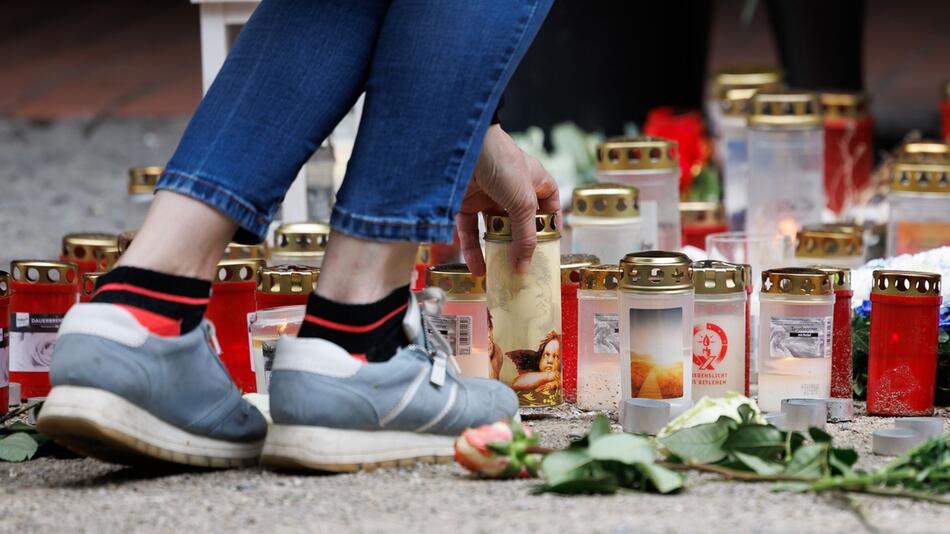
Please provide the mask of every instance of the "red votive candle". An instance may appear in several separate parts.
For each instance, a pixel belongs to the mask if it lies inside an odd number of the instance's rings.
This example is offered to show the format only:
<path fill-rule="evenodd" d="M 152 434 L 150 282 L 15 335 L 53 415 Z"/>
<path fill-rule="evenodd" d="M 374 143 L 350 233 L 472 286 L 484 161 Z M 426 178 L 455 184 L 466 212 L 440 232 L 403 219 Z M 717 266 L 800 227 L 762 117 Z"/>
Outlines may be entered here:
<path fill-rule="evenodd" d="M 60 261 L 77 264 L 79 277 L 86 273 L 108 270 L 118 256 L 118 241 L 116 235 L 101 233 L 76 233 L 63 236 L 62 241 L 62 251 L 60 257 Z"/>
<path fill-rule="evenodd" d="M 821 93 L 820 100 L 822 105 L 825 127 L 824 178 L 827 201 L 827 207 L 837 214 L 852 205 L 858 193 L 869 185 L 873 158 L 873 126 L 869 111 L 869 100 L 866 94 L 858 93 Z"/>
<path fill-rule="evenodd" d="M 562 353 L 562 391 L 566 402 L 576 402 L 577 390 L 578 327 L 578 305 L 577 292 L 581 278 L 580 273 L 582 268 L 600 264 L 598 256 L 583 254 L 561 255 L 561 262 L 560 271 L 561 275 Z"/>
<path fill-rule="evenodd" d="M 851 313 L 851 298 L 853 294 L 851 286 L 851 269 L 821 265 L 811 266 L 831 275 L 835 296 L 835 301 L 833 317 L 831 397 L 838 398 L 852 398 L 852 346 Z"/>
<path fill-rule="evenodd" d="M 10 380 L 21 384 L 21 398 L 45 397 L 51 388 L 49 378 L 49 369 L 58 329 L 67 310 L 77 302 L 79 285 L 76 265 L 72 263 L 34 260 L 18 260 L 11 263 L 9 315 L 10 337 L 9 353 L 10 371 Z"/>
<path fill-rule="evenodd" d="M 5 271 L 0 271 L 0 414 L 7 414 L 9 405 L 9 354 L 8 350 L 9 344 L 9 301 L 10 297 L 9 276 Z"/>
<path fill-rule="evenodd" d="M 939 274 L 922 272 L 881 270 L 874 271 L 871 299 L 867 397 L 867 410 L 869 414 L 896 416 L 912 416 L 931 415 L 934 410 L 934 397 L 935 391 L 941 278 Z"/>
<path fill-rule="evenodd" d="M 433 265 L 432 260 L 432 245 L 424 243 L 419 245 L 417 251 L 416 264 L 412 274 L 411 287 L 411 291 L 418 292 L 425 288 L 426 274 L 427 269 Z"/>
<path fill-rule="evenodd" d="M 256 377 L 252 365 L 249 341 L 249 324 L 251 317 L 257 308 L 256 292 L 258 284 L 258 269 L 264 265 L 263 260 L 247 259 L 243 260 L 224 260 L 219 262 L 212 287 L 212 293 L 205 317 L 215 325 L 215 330 L 222 353 L 221 360 L 236 385 L 244 393 L 257 392 Z"/>
<path fill-rule="evenodd" d="M 724 232 L 729 230 L 723 205 L 715 202 L 680 202 L 680 208 L 682 239 L 683 244 L 696 247 L 705 250 L 705 244 L 706 236 L 713 233 Z"/>
<path fill-rule="evenodd" d="M 95 292 L 95 289 L 98 278 L 107 273 L 101 272 L 87 272 L 82 275 L 79 291 L 79 303 L 86 303 L 90 302 L 92 297 Z"/>
<path fill-rule="evenodd" d="M 315 267 L 296 265 L 280 265 L 278 266 L 262 267 L 259 271 L 259 278 L 256 296 L 258 310 L 287 306 L 306 305 L 309 294 L 314 290 L 321 269 Z"/>

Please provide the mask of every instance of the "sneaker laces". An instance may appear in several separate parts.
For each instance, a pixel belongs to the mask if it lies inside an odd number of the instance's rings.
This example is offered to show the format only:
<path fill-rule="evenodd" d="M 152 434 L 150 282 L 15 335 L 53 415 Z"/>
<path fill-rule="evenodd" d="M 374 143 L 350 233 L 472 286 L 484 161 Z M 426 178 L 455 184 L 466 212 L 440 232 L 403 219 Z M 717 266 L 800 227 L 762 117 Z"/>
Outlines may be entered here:
<path fill-rule="evenodd" d="M 435 287 L 427 287 L 418 292 L 415 296 L 420 308 L 423 325 L 427 333 L 426 338 L 429 347 L 426 351 L 432 360 L 432 371 L 430 375 L 430 382 L 441 387 L 445 381 L 447 366 L 450 362 L 457 375 L 462 373 L 450 344 L 433 322 L 432 317 L 441 316 L 447 298 L 445 293 L 442 289 Z"/>

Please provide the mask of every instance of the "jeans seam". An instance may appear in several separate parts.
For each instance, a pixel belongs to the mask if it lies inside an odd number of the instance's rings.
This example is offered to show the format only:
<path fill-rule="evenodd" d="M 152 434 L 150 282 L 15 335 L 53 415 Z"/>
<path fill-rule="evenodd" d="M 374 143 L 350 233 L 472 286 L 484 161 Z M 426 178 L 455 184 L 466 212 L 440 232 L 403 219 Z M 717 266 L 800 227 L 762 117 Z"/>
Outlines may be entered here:
<path fill-rule="evenodd" d="M 220 184 L 201 177 L 179 171 L 166 169 L 156 186 L 156 191 L 163 190 L 172 191 L 190 197 L 219 210 L 239 225 L 261 238 L 262 234 L 259 227 L 266 228 L 269 217 L 228 188 Z M 196 192 L 193 188 L 188 188 L 183 182 L 190 182 L 224 196 L 227 201 L 238 208 L 239 214 L 232 209 Z M 243 220 L 245 215 L 249 215 L 252 220 Z"/>
<path fill-rule="evenodd" d="M 395 227 L 405 227 L 410 228 L 414 227 L 437 228 L 441 228 L 454 227 L 454 223 L 438 223 L 416 222 L 401 222 L 395 221 L 382 217 L 377 218 L 363 215 L 359 215 L 348 211 L 335 204 L 333 211 L 338 213 L 344 217 L 365 223 Z"/>

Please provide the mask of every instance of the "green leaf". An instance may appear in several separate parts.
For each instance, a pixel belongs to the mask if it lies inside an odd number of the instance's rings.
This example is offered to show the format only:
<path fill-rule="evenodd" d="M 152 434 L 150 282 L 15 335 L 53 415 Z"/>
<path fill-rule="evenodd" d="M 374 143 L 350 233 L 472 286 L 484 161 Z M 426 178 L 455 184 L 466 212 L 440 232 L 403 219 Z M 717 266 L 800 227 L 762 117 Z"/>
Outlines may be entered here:
<path fill-rule="evenodd" d="M 726 457 L 726 453 L 722 447 L 729 435 L 729 427 L 722 422 L 704 424 L 680 430 L 661 439 L 660 442 L 672 453 L 687 463 L 714 463 Z"/>
<path fill-rule="evenodd" d="M 829 464 L 832 469 L 832 475 L 842 475 L 847 476 L 853 474 L 852 466 L 855 464 L 858 458 L 858 454 L 855 450 L 851 449 L 831 448 L 829 456 Z"/>
<path fill-rule="evenodd" d="M 601 414 L 594 419 L 591 429 L 587 435 L 588 443 L 592 443 L 601 438 L 611 433 L 609 420 L 605 416 Z"/>
<path fill-rule="evenodd" d="M 737 459 L 750 469 L 760 475 L 772 475 L 777 474 L 783 471 L 783 466 L 774 462 L 768 462 L 757 456 L 739 451 L 733 451 L 733 453 Z"/>
<path fill-rule="evenodd" d="M 650 482 L 659 493 L 669 493 L 683 488 L 683 477 L 677 473 L 669 469 L 654 463 L 638 463 L 636 467 Z"/>
<path fill-rule="evenodd" d="M 577 478 L 576 470 L 589 464 L 592 460 L 585 450 L 580 448 L 571 448 L 554 452 L 547 455 L 541 463 L 541 472 L 548 486 L 556 486 L 570 480 Z"/>
<path fill-rule="evenodd" d="M 722 447 L 725 451 L 738 452 L 753 455 L 766 460 L 777 460 L 785 448 L 785 436 L 781 431 L 771 425 L 745 425 L 732 432 L 725 441 Z"/>
<path fill-rule="evenodd" d="M 619 488 L 615 478 L 606 473 L 601 476 L 594 478 L 586 478 L 568 479 L 556 484 L 551 484 L 547 483 L 535 489 L 535 493 L 581 494 L 611 494 L 616 493 Z"/>
<path fill-rule="evenodd" d="M 822 463 L 824 455 L 827 454 L 828 448 L 827 444 L 814 443 L 801 446 L 795 452 L 785 470 L 786 474 L 818 478 L 822 476 Z"/>
<path fill-rule="evenodd" d="M 831 443 L 832 439 L 831 435 L 824 431 L 816 427 L 812 427 L 808 429 L 808 433 L 812 440 L 818 443 Z"/>
<path fill-rule="evenodd" d="M 11 462 L 20 462 L 32 458 L 38 449 L 38 445 L 36 441 L 26 433 L 19 432 L 0 439 L 0 460 Z"/>
<path fill-rule="evenodd" d="M 752 408 L 749 404 L 743 404 L 737 407 L 737 411 L 740 417 L 741 424 L 750 424 L 754 416 L 754 412 Z"/>
<path fill-rule="evenodd" d="M 645 463 L 650 463 L 654 461 L 656 456 L 651 442 L 642 437 L 626 433 L 618 433 L 605 436 L 593 442 L 589 447 L 587 453 L 590 457 L 596 460 L 615 461 L 630 465 L 640 462 Z"/>

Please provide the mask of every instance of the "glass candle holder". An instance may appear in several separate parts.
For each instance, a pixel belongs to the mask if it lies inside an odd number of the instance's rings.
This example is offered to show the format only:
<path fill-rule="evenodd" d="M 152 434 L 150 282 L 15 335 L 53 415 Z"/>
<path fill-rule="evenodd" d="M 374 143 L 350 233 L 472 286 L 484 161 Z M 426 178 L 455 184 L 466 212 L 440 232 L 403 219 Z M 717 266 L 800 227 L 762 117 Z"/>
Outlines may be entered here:
<path fill-rule="evenodd" d="M 824 153 L 824 176 L 827 207 L 838 215 L 854 204 L 859 193 L 869 186 L 873 160 L 873 125 L 869 110 L 869 97 L 864 93 L 826 92 L 820 95 L 825 130 Z"/>
<path fill-rule="evenodd" d="M 104 272 L 88 272 L 83 274 L 80 280 L 79 293 L 79 303 L 85 303 L 90 302 L 93 295 L 94 295 L 98 278 L 107 273 Z"/>
<path fill-rule="evenodd" d="M 819 270 L 802 268 L 783 268 L 762 272 L 763 289 L 760 298 L 760 312 L 758 398 L 759 407 L 766 412 L 780 411 L 782 399 L 793 398 L 822 399 L 830 397 L 831 363 L 833 344 L 833 321 L 835 297 L 829 275 Z"/>
<path fill-rule="evenodd" d="M 706 94 L 706 98 L 704 106 L 709 123 L 710 130 L 714 137 L 718 137 L 722 131 L 722 108 L 720 104 L 730 90 L 737 89 L 755 90 L 762 89 L 778 89 L 782 84 L 785 75 L 780 69 L 766 66 L 733 66 L 716 71 L 711 75 Z"/>
<path fill-rule="evenodd" d="M 752 99 L 752 110 L 749 119 L 749 190 L 747 227 L 764 234 L 778 233 L 792 237 L 802 225 L 821 223 L 821 213 L 826 205 L 824 189 L 824 135 L 822 117 L 817 95 L 805 92 L 758 92 Z"/>
<path fill-rule="evenodd" d="M 441 315 L 431 317 L 433 325 L 449 343 L 464 377 L 497 378 L 502 364 L 502 354 L 496 350 L 489 333 L 485 277 L 472 275 L 465 263 L 436 265 L 428 268 L 425 279 L 427 287 L 438 287 L 446 293 L 446 300 Z"/>
<path fill-rule="evenodd" d="M 647 251 L 626 255 L 619 265 L 623 272 L 619 285 L 619 320 L 620 324 L 622 400 L 633 398 L 647 398 L 667 401 L 671 406 L 671 415 L 675 417 L 691 405 L 691 377 L 693 310 L 694 291 L 689 268 L 690 260 L 686 255 L 673 252 Z"/>
<path fill-rule="evenodd" d="M 9 322 L 10 318 L 9 311 L 10 290 L 9 281 L 9 274 L 4 271 L 0 271 L 0 415 L 8 413 L 9 403 Z"/>
<path fill-rule="evenodd" d="M 496 350 L 504 355 L 498 378 L 513 388 L 522 406 L 549 406 L 561 403 L 561 360 L 562 356 L 560 278 L 559 268 L 560 262 L 559 232 L 555 213 L 538 213 L 536 217 L 538 243 L 527 274 L 514 272 L 509 255 L 511 240 L 511 221 L 507 216 L 488 215 L 485 237 L 487 298 L 492 338 Z"/>
<path fill-rule="evenodd" d="M 73 263 L 77 265 L 79 277 L 88 272 L 96 272 L 101 270 L 100 261 L 106 259 L 106 253 L 117 253 L 118 249 L 117 235 L 102 233 L 75 233 L 63 236 L 61 254 L 59 260 L 65 262 Z M 111 267 L 110 264 L 103 267 Z"/>
<path fill-rule="evenodd" d="M 722 172 L 724 195 L 724 207 L 729 226 L 733 230 L 744 230 L 746 211 L 748 204 L 749 173 L 748 164 L 748 117 L 751 107 L 751 99 L 757 88 L 733 88 L 726 91 L 719 102 L 718 135 L 716 139 L 716 151 Z"/>
<path fill-rule="evenodd" d="M 601 183 L 574 188 L 572 195 L 572 210 L 568 218 L 572 233 L 570 249 L 573 254 L 591 254 L 607 261 L 618 261 L 626 253 L 643 250 L 644 242 L 638 199 L 638 192 L 635 187 L 619 184 Z"/>
<path fill-rule="evenodd" d="M 250 330 L 252 369 L 255 376 L 255 390 L 260 393 L 268 393 L 274 359 L 275 359 L 277 343 L 281 336 L 296 336 L 302 324 L 306 311 L 306 305 L 297 305 L 271 308 L 259 310 L 251 317 Z"/>
<path fill-rule="evenodd" d="M 304 223 L 288 223 L 282 224 L 275 229 L 272 246 L 270 247 L 271 261 L 275 264 L 292 264 L 319 268 L 322 264 L 331 228 L 326 224 L 318 222 L 306 222 Z"/>
<path fill-rule="evenodd" d="M 250 351 L 248 331 L 257 309 L 256 292 L 258 285 L 258 271 L 264 264 L 263 260 L 246 259 L 248 260 L 223 260 L 218 263 L 212 286 L 212 292 L 205 317 L 214 324 L 221 351 L 220 358 L 236 386 L 244 393 L 257 392 L 257 383 Z"/>
<path fill-rule="evenodd" d="M 576 402 L 577 365 L 578 353 L 578 289 L 581 276 L 581 269 L 600 263 L 600 259 L 596 256 L 588 254 L 570 254 L 560 256 L 561 304 L 561 314 L 562 336 L 561 350 L 562 356 L 562 371 L 561 375 L 563 396 L 566 402 Z"/>
<path fill-rule="evenodd" d="M 936 377 L 939 310 L 941 302 L 941 278 L 939 274 L 922 272 L 879 270 L 873 272 L 869 342 L 868 368 L 867 409 L 870 414 L 897 416 L 913 416 L 933 414 Z"/>
<path fill-rule="evenodd" d="M 684 245 L 693 246 L 705 250 L 706 244 L 706 237 L 711 234 L 725 232 L 729 229 L 724 208 L 722 204 L 714 202 L 680 202 L 679 207 L 681 216 L 682 234 L 682 241 Z"/>
<path fill-rule="evenodd" d="M 310 293 L 314 290 L 320 274 L 319 268 L 297 265 L 279 265 L 273 266 L 260 267 L 256 299 L 257 299 L 257 310 L 297 305 L 306 305 Z"/>
<path fill-rule="evenodd" d="M 831 373 L 831 397 L 852 399 L 852 372 L 853 368 L 852 353 L 851 302 L 853 294 L 850 269 L 823 265 L 813 265 L 811 268 L 820 270 L 830 275 L 835 297 L 835 301 L 833 321 L 834 327 L 833 331 Z"/>
<path fill-rule="evenodd" d="M 598 265 L 582 268 L 580 286 L 577 293 L 578 305 L 577 390 L 576 401 L 578 408 L 586 410 L 617 410 L 621 399 L 620 371 L 620 335 L 618 313 L 618 287 L 621 271 L 617 265 Z"/>
<path fill-rule="evenodd" d="M 865 261 L 865 252 L 863 236 L 863 231 L 860 227 L 843 225 L 816 225 L 803 227 L 796 235 L 795 264 L 803 266 L 819 263 L 828 264 L 851 269 L 861 267 Z"/>
<path fill-rule="evenodd" d="M 154 195 L 156 185 L 161 175 L 164 171 L 164 167 L 158 166 L 131 167 L 128 172 L 129 179 L 128 188 L 128 195 L 126 199 L 124 214 L 124 224 L 126 228 L 133 229 L 140 228 L 144 222 Z"/>
<path fill-rule="evenodd" d="M 730 391 L 744 393 L 746 389 L 747 372 L 746 349 L 746 315 L 747 297 L 744 280 L 744 268 L 739 265 L 707 260 L 693 263 L 691 267 L 693 285 L 695 293 L 692 335 L 692 397 L 693 403 L 706 396 L 714 398 L 723 397 Z"/>
<path fill-rule="evenodd" d="M 595 176 L 599 182 L 620 183 L 636 187 L 639 192 L 640 213 L 644 220 L 649 220 L 655 215 L 658 230 L 655 247 L 664 250 L 675 250 L 680 247 L 681 239 L 679 209 L 679 184 L 680 172 L 678 158 L 678 146 L 675 141 L 653 137 L 639 137 L 627 138 L 621 137 L 609 139 L 597 146 L 596 169 Z"/>
<path fill-rule="evenodd" d="M 21 384 L 22 398 L 45 397 L 51 388 L 49 377 L 49 369 L 59 327 L 67 311 L 77 302 L 79 281 L 77 267 L 72 263 L 35 260 L 18 260 L 12 262 L 9 284 L 11 293 L 9 304 L 10 324 L 9 360 L 10 380 Z"/>
<path fill-rule="evenodd" d="M 940 162 L 928 163 L 898 162 L 891 167 L 891 188 L 888 198 L 890 213 L 887 230 L 887 256 L 910 254 L 950 244 L 950 168 L 950 160 Z"/>

